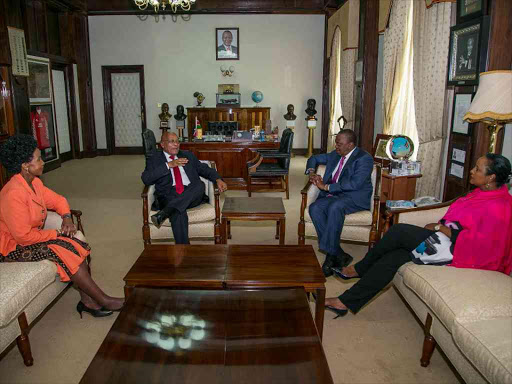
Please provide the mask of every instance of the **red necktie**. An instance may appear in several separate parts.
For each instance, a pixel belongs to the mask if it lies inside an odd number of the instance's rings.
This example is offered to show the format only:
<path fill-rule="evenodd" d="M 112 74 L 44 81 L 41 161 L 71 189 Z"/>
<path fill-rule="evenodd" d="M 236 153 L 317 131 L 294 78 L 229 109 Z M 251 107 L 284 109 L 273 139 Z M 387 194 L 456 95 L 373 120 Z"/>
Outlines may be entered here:
<path fill-rule="evenodd" d="M 179 166 L 177 166 L 172 168 L 174 177 L 175 183 L 176 192 L 179 194 L 183 193 L 184 189 L 184 187 L 181 175 L 179 168 Z M 174 159 L 177 159 L 176 155 L 175 157 L 174 155 Z"/>
<path fill-rule="evenodd" d="M 332 181 L 334 182 L 332 183 L 337 183 L 342 170 L 343 165 L 345 160 L 345 156 L 343 156 L 340 161 L 338 169 L 335 174 Z"/>

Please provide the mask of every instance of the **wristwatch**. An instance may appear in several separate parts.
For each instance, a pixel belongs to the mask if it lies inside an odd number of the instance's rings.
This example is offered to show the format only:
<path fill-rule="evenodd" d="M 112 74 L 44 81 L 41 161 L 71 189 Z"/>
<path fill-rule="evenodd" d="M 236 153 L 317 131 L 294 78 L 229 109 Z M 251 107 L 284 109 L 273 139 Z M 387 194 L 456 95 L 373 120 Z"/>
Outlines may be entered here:
<path fill-rule="evenodd" d="M 439 231 L 440 230 L 442 225 L 440 224 L 438 224 L 434 227 L 435 231 Z"/>

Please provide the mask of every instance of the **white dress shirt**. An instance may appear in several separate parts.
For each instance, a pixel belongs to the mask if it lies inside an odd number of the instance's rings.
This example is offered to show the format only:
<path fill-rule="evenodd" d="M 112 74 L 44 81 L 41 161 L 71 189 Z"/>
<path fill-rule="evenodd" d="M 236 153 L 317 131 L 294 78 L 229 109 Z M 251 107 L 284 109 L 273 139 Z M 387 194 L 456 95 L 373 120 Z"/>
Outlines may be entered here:
<path fill-rule="evenodd" d="M 355 146 L 354 149 L 351 151 L 346 155 L 345 154 L 345 159 L 340 174 L 341 177 L 341 173 L 343 170 L 343 169 L 347 163 L 347 162 L 349 158 L 352 154 L 356 148 Z M 340 160 L 338 163 L 338 164 L 332 173 L 331 177 L 333 180 L 333 182 L 337 182 L 337 180 L 334 180 L 334 177 L 340 165 L 341 161 L 341 158 Z"/>
<path fill-rule="evenodd" d="M 190 181 L 183 167 L 184 166 L 178 166 L 181 175 L 182 181 L 184 186 L 188 186 L 190 183 Z M 164 151 L 164 155 L 165 155 L 167 162 L 166 166 L 167 164 L 168 169 L 171 170 L 171 168 L 167 163 L 171 161 L 175 158 L 177 158 L 177 156 L 172 156 L 168 154 L 168 153 Z M 175 186 L 176 185 L 176 181 L 173 174 L 173 186 Z"/>

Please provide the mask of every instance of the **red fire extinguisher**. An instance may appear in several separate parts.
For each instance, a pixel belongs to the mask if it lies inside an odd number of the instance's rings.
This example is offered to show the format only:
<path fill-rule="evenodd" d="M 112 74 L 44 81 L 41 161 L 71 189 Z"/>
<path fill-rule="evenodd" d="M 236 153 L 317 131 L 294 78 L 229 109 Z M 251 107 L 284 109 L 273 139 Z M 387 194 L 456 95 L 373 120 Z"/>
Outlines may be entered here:
<path fill-rule="evenodd" d="M 31 112 L 31 116 L 33 135 L 36 140 L 38 144 L 38 148 L 42 150 L 50 147 L 49 132 L 49 125 L 48 123 L 49 117 L 47 112 L 42 110 L 40 107 L 37 107 L 35 112 Z"/>

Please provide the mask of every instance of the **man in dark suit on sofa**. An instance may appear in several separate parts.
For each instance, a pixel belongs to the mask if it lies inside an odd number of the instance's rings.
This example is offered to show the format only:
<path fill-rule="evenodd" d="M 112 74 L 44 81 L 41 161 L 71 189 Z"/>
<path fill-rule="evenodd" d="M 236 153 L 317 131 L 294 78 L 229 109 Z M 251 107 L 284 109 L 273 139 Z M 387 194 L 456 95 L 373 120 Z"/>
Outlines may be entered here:
<path fill-rule="evenodd" d="M 350 255 L 343 251 L 340 245 L 340 237 L 346 215 L 364 210 L 369 210 L 373 188 L 371 178 L 373 167 L 373 159 L 371 155 L 356 146 L 356 137 L 353 131 L 348 129 L 343 129 L 336 135 L 336 149 L 328 154 L 321 154 L 313 156 L 307 161 L 306 172 L 310 177 L 310 181 L 320 189 L 320 194 L 316 201 L 309 206 L 309 213 L 317 233 L 319 241 L 319 249 L 327 254 L 322 269 L 326 277 L 332 275 L 331 267 L 343 267 L 349 265 L 353 259 Z M 317 166 L 322 164 L 327 166 L 323 178 L 314 173 Z"/>
<path fill-rule="evenodd" d="M 220 192 L 227 190 L 227 186 L 216 171 L 205 163 L 201 163 L 193 153 L 179 150 L 179 141 L 176 133 L 164 132 L 160 142 L 163 152 L 156 153 L 147 160 L 146 167 L 141 177 L 145 185 L 155 184 L 155 193 L 160 211 L 151 217 L 153 224 L 159 228 L 168 217 L 173 231 L 175 244 L 189 244 L 188 231 L 188 216 L 186 210 L 201 205 L 205 192 L 205 184 L 200 180 L 200 176 L 204 177 L 217 184 Z"/>

